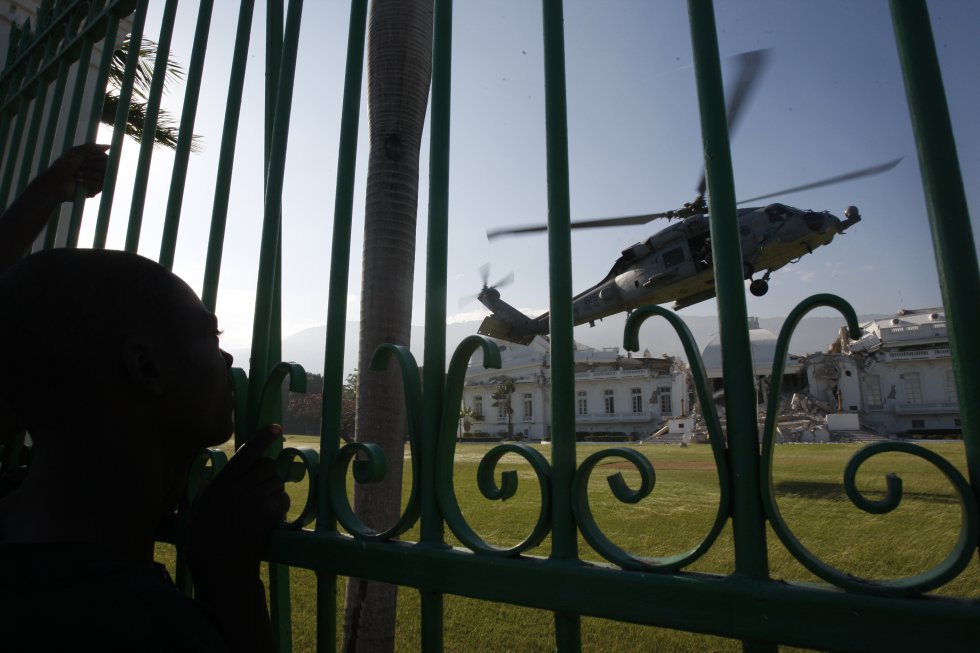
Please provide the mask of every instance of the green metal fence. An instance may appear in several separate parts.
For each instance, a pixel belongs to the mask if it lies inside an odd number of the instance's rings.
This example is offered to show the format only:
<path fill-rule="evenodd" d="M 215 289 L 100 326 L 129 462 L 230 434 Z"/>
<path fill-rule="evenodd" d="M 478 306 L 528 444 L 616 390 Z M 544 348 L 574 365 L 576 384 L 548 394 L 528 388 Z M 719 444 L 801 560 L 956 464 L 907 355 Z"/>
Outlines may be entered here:
<path fill-rule="evenodd" d="M 978 273 L 970 222 L 925 1 L 892 0 L 891 9 L 915 132 L 948 323 L 970 479 L 931 451 L 910 443 L 879 443 L 861 450 L 848 465 L 844 486 L 855 505 L 870 512 L 887 512 L 900 502 L 900 486 L 891 481 L 884 501 L 871 502 L 855 488 L 854 472 L 868 458 L 890 450 L 924 458 L 948 478 L 961 504 L 960 539 L 937 567 L 910 578 L 879 582 L 851 576 L 819 559 L 800 542 L 780 514 L 772 488 L 775 404 L 771 407 L 759 447 L 733 182 L 714 13 L 710 0 L 688 0 L 707 171 L 726 387 L 728 442 L 724 445 L 695 342 L 677 316 L 654 306 L 636 311 L 627 322 L 625 342 L 635 349 L 641 323 L 655 315 L 669 320 L 683 340 L 710 432 L 721 495 L 716 515 L 705 539 L 687 553 L 661 559 L 642 558 L 621 549 L 603 533 L 590 512 L 586 487 L 597 463 L 615 457 L 639 471 L 640 490 L 612 483 L 616 497 L 625 502 L 641 499 L 652 486 L 653 467 L 629 449 L 606 449 L 576 464 L 568 162 L 562 0 L 543 0 L 553 375 L 551 399 L 555 438 L 550 461 L 530 447 L 508 443 L 488 453 L 482 471 L 488 498 L 510 491 L 494 484 L 494 466 L 505 452 L 527 459 L 540 483 L 542 503 L 532 534 L 513 548 L 498 548 L 482 539 L 460 511 L 453 485 L 455 434 L 464 375 L 470 355 L 481 349 L 488 366 L 499 360 L 494 343 L 474 335 L 460 343 L 444 374 L 449 163 L 450 55 L 452 48 L 452 2 L 436 0 L 433 58 L 425 375 L 421 377 L 411 352 L 394 346 L 380 349 L 375 362 L 401 366 L 409 405 L 413 473 L 411 497 L 400 522 L 382 534 L 368 529 L 351 511 L 345 482 L 351 465 L 358 480 L 369 479 L 382 465 L 370 444 L 340 445 L 340 411 L 356 152 L 367 0 L 352 0 L 332 241 L 325 375 L 324 412 L 320 452 L 291 449 L 281 452 L 282 470 L 292 480 L 309 479 L 309 498 L 298 519 L 275 532 L 269 553 L 273 617 L 282 650 L 291 649 L 288 568 L 313 569 L 317 578 L 317 640 L 320 651 L 334 649 L 338 575 L 380 580 L 420 590 L 423 649 L 442 649 L 444 593 L 549 610 L 555 614 L 555 643 L 560 652 L 581 649 L 580 618 L 591 616 L 741 639 L 746 650 L 773 650 L 778 643 L 832 650 L 861 650 L 869 640 L 881 650 L 932 650 L 940 638 L 943 650 L 974 650 L 980 640 L 980 605 L 963 599 L 923 595 L 958 576 L 977 552 L 980 454 L 980 383 L 980 344 L 968 334 L 980 332 Z M 35 23 L 16 28 L 0 83 L 0 202 L 8 203 L 62 148 L 94 138 L 103 105 L 100 92 L 82 112 L 93 48 L 132 14 L 132 42 L 142 37 L 149 0 L 45 0 Z M 265 198 L 250 371 L 237 370 L 240 435 L 276 418 L 280 384 L 288 376 L 299 390 L 305 378 L 300 367 L 279 362 L 280 210 L 302 1 L 269 1 L 267 14 Z M 241 0 L 217 173 L 203 293 L 204 304 L 215 307 L 254 1 Z M 172 266 L 214 0 L 200 1 L 159 261 Z M 135 73 L 135 56 L 126 64 L 105 189 L 96 221 L 94 247 L 104 247 L 118 172 L 125 114 Z M 771 528 L 792 556 L 827 584 L 793 583 L 770 578 L 766 528 Z M 729 522 L 733 528 L 735 571 L 727 577 L 684 571 L 713 545 Z M 152 151 L 148 138 L 140 148 L 125 248 L 137 250 Z M 789 317 L 779 337 L 775 360 L 783 361 L 794 326 L 812 307 L 829 306 L 840 311 L 856 335 L 856 315 L 847 303 L 832 295 L 808 297 Z M 78 245 L 82 201 L 67 216 L 54 216 L 42 246 Z M 161 101 L 163 64 L 158 63 L 147 102 L 147 129 L 151 131 Z M 166 0 L 159 49 L 165 51 L 173 30 L 177 0 Z M 602 565 L 580 561 L 579 533 L 612 564 Z M 93 88 L 105 88 L 112 46 L 103 48 Z M 543 558 L 524 554 L 549 536 L 552 550 Z M 394 540 L 417 523 L 421 526 L 418 543 Z M 463 547 L 446 546 L 446 526 Z M 58 125 L 72 125 L 57 144 Z M 221 453 L 209 454 L 215 468 L 221 465 Z M 177 582 L 190 586 L 182 567 Z"/>

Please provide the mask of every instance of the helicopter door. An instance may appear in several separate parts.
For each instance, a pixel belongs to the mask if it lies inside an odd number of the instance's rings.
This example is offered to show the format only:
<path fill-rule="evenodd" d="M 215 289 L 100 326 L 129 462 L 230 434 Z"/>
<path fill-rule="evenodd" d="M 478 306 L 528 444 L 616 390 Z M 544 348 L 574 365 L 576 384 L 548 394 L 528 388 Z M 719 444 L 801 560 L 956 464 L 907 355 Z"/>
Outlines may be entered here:
<path fill-rule="evenodd" d="M 712 269 L 712 252 L 709 232 L 705 232 L 688 240 L 689 249 L 692 255 L 692 259 L 698 271 Z"/>

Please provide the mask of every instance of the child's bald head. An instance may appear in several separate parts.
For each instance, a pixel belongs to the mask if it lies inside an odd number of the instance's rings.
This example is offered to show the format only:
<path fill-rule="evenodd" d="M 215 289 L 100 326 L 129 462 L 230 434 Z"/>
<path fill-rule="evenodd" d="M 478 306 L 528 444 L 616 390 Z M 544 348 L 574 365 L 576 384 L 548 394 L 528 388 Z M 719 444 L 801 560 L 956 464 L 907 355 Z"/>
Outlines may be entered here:
<path fill-rule="evenodd" d="M 57 249 L 28 256 L 0 278 L 0 396 L 14 411 L 23 426 L 33 429 L 63 428 L 74 420 L 100 415 L 100 401 L 123 381 L 124 369 L 119 360 L 119 350 L 133 334 L 151 333 L 163 335 L 173 331 L 176 310 L 194 295 L 184 282 L 158 264 L 137 255 L 117 251 Z"/>

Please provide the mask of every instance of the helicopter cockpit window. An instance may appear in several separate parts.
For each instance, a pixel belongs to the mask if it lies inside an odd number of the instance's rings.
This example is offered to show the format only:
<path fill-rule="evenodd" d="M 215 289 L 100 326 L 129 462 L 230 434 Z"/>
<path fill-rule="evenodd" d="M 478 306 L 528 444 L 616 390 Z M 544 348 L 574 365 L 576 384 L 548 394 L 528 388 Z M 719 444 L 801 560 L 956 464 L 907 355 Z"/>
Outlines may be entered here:
<path fill-rule="evenodd" d="M 775 223 L 782 222 L 793 213 L 787 206 L 780 204 L 771 204 L 765 208 L 765 212 L 767 215 L 770 222 Z"/>
<path fill-rule="evenodd" d="M 665 267 L 672 267 L 681 263 L 685 260 L 683 250 L 683 249 L 679 247 L 663 253 L 663 263 Z"/>

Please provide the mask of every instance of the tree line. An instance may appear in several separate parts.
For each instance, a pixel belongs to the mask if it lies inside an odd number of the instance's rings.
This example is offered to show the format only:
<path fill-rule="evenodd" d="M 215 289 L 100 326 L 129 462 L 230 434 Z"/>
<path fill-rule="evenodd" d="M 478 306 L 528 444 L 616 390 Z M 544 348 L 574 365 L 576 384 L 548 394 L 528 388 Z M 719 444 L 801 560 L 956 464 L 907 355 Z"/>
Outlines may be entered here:
<path fill-rule="evenodd" d="M 324 384 L 322 375 L 307 372 L 307 393 L 288 392 L 288 384 L 283 387 L 283 427 L 285 433 L 301 435 L 320 435 Z M 342 389 L 341 414 L 341 438 L 348 442 L 353 441 L 356 410 L 356 392 L 358 375 L 356 370 L 347 376 Z"/>

